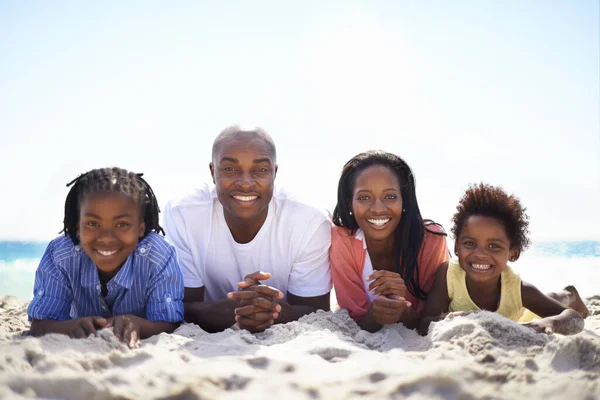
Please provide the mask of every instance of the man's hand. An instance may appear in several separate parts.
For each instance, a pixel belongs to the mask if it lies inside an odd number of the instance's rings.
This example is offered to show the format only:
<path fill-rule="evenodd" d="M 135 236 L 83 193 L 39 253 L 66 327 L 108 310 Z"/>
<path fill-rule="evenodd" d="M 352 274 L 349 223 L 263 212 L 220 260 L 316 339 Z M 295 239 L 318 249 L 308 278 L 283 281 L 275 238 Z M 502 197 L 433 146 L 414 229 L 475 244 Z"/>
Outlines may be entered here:
<path fill-rule="evenodd" d="M 393 295 L 389 297 L 382 296 L 377 297 L 371 304 L 368 311 L 371 315 L 376 323 L 383 325 L 398 323 L 403 315 L 410 307 L 411 303 L 398 296 Z"/>
<path fill-rule="evenodd" d="M 113 317 L 109 319 L 106 325 L 107 328 L 113 327 L 114 335 L 121 341 L 127 344 L 128 347 L 132 349 L 140 347 L 140 325 L 137 317 L 133 315 L 118 315 L 120 316 Z"/>
<path fill-rule="evenodd" d="M 263 331 L 271 326 L 278 317 L 281 310 L 281 305 L 277 304 L 277 300 L 283 298 L 283 293 L 277 289 L 260 283 L 260 280 L 270 279 L 271 274 L 259 271 L 246 276 L 243 281 L 238 283 L 239 291 L 229 293 L 227 298 L 237 300 L 241 306 L 234 310 L 236 322 L 239 327 L 254 333 Z"/>
<path fill-rule="evenodd" d="M 404 299 L 406 292 L 406 287 L 404 282 L 399 273 L 383 270 L 375 270 L 366 280 L 371 282 L 368 289 L 373 295 L 388 296 L 386 297 L 395 296 Z"/>
<path fill-rule="evenodd" d="M 108 320 L 104 318 L 100 317 L 84 317 L 72 321 L 73 324 L 70 329 L 68 335 L 72 338 L 86 338 L 90 335 L 95 334 L 99 330 L 107 326 Z"/>

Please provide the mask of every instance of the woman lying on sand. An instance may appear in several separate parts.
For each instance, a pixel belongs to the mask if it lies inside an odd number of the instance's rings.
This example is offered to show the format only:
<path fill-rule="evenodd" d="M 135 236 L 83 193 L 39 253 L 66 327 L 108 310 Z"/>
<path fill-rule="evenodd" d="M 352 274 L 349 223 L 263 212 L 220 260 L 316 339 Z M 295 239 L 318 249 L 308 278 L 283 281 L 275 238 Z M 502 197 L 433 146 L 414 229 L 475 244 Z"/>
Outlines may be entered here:
<path fill-rule="evenodd" d="M 444 231 L 440 225 L 422 218 L 416 198 L 414 176 L 409 166 L 399 156 L 380 151 L 370 151 L 355 156 L 344 167 L 338 186 L 338 199 L 333 216 L 332 242 L 330 253 L 332 276 L 339 306 L 347 309 L 362 329 L 373 332 L 378 330 L 385 324 L 401 322 L 409 328 L 416 328 L 437 269 L 450 259 Z"/>

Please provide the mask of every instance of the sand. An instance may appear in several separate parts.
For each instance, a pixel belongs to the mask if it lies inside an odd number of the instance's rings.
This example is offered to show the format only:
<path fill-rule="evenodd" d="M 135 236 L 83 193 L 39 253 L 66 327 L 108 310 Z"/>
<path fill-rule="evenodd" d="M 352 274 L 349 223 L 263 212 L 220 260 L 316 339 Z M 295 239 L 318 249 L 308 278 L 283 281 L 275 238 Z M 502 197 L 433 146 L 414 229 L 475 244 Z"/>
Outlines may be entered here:
<path fill-rule="evenodd" d="M 0 399 L 19 399 L 37 397 L 59 399 L 241 399 L 275 398 L 282 399 L 350 399 L 363 397 L 393 399 L 600 399 L 600 295 L 586 300 L 592 315 L 586 319 L 586 330 L 575 336 L 548 336 L 539 334 L 492 313 L 482 312 L 439 322 L 433 325 L 428 336 L 422 337 L 400 325 L 387 327 L 374 334 L 361 331 L 345 311 L 315 313 L 293 323 L 275 326 L 263 333 L 254 335 L 240 329 L 229 329 L 221 333 L 209 334 L 193 324 L 184 324 L 173 334 L 162 334 L 143 341 L 141 349 L 130 350 L 118 342 L 111 331 L 104 330 L 94 337 L 76 340 L 60 335 L 50 335 L 40 338 L 24 337 L 20 333 L 28 328 L 25 304 L 11 297 L 0 298 Z"/>

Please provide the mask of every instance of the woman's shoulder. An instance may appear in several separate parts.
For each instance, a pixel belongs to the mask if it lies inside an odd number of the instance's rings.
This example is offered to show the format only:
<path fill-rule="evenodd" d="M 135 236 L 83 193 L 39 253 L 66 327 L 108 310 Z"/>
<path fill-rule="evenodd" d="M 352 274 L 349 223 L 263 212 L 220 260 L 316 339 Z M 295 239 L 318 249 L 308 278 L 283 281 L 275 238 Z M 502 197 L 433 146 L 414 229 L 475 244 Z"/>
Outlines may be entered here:
<path fill-rule="evenodd" d="M 430 219 L 424 219 L 423 222 L 424 227 L 424 231 L 427 236 L 428 233 L 432 234 L 435 234 L 439 235 L 446 236 L 447 234 L 442 225 Z"/>

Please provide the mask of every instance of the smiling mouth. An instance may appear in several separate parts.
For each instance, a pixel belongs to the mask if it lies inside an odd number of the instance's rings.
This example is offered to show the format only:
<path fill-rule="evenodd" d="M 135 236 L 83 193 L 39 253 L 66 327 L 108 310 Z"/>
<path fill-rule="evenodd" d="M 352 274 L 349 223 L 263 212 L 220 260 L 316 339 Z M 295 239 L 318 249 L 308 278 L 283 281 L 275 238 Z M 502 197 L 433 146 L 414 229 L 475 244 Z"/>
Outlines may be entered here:
<path fill-rule="evenodd" d="M 492 265 L 490 264 L 483 264 L 469 263 L 470 267 L 476 270 L 483 271 L 484 271 L 488 270 L 492 268 Z"/>
<path fill-rule="evenodd" d="M 370 218 L 372 219 L 367 219 L 367 221 L 368 223 L 376 226 L 377 227 L 381 227 L 387 224 L 391 219 L 392 218 Z"/>
<path fill-rule="evenodd" d="M 235 199 L 242 202 L 250 202 L 255 200 L 259 197 L 254 195 L 253 196 L 249 196 L 233 195 L 235 196 L 231 196 Z"/>
<path fill-rule="evenodd" d="M 117 253 L 118 250 L 102 250 L 96 249 L 97 252 L 101 255 L 105 257 L 109 257 Z"/>

